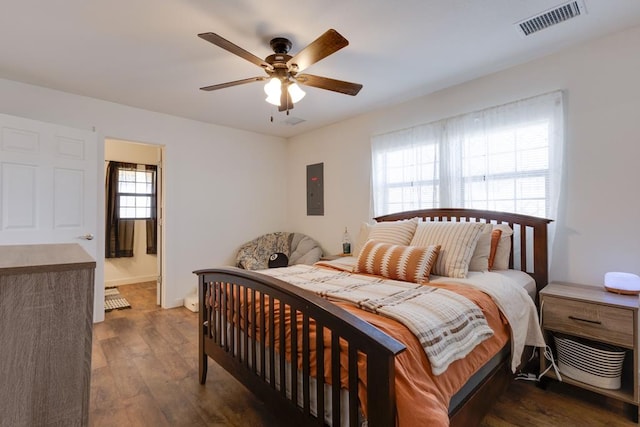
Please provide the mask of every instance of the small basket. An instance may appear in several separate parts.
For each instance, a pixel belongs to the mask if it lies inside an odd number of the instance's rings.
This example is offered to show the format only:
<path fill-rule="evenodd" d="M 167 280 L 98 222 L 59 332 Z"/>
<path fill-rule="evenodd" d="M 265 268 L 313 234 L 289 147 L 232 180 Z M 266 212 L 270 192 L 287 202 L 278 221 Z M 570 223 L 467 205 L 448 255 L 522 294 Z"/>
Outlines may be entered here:
<path fill-rule="evenodd" d="M 621 385 L 621 376 L 625 353 L 625 349 L 584 339 L 556 334 L 554 338 L 558 356 L 558 368 L 561 373 L 575 380 L 597 387 L 608 389 L 619 389 Z"/>

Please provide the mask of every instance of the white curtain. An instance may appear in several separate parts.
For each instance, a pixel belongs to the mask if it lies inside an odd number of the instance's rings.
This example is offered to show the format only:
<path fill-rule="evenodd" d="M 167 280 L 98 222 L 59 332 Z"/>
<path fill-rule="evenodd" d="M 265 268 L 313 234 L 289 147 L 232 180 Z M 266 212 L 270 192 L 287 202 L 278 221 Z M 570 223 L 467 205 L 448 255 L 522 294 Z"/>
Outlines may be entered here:
<path fill-rule="evenodd" d="M 445 120 L 446 136 L 443 143 L 449 151 L 449 156 L 442 156 L 449 161 L 443 165 L 443 180 L 451 184 L 448 203 L 441 206 L 462 207 L 514 212 L 551 218 L 557 217 L 564 151 L 563 94 L 557 91 Z M 484 175 L 485 181 L 477 180 Z M 545 171 L 544 176 L 539 171 Z"/>
<path fill-rule="evenodd" d="M 563 92 L 558 91 L 382 135 L 372 137 L 372 203 L 374 216 L 413 209 L 440 207 L 463 207 L 520 213 L 556 219 L 560 194 L 564 146 L 564 119 Z"/>
<path fill-rule="evenodd" d="M 440 123 L 432 123 L 374 137 L 372 141 L 372 195 L 375 216 L 394 212 L 438 206 L 439 196 L 438 191 L 425 191 L 421 182 L 438 182 L 440 157 L 439 153 L 443 130 Z"/>

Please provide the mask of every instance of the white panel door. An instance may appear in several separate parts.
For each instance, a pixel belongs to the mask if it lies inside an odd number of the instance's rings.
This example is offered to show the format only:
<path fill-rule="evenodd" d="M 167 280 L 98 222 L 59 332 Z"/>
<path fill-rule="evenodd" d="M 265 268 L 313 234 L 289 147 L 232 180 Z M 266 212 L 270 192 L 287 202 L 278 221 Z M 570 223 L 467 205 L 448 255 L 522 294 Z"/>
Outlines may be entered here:
<path fill-rule="evenodd" d="M 94 237 L 97 232 L 97 140 L 95 132 L 81 130 L 0 114 L 0 244 L 73 243 L 79 243 L 97 261 L 97 246 Z"/>

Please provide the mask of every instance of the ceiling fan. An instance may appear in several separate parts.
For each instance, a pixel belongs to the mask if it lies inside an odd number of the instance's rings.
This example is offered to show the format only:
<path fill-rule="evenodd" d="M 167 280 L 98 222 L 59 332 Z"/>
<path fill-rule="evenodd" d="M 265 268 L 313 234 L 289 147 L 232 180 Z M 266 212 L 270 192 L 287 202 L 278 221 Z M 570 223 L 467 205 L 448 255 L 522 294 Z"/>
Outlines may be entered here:
<path fill-rule="evenodd" d="M 348 45 L 348 41 L 334 29 L 330 29 L 308 45 L 294 56 L 287 54 L 292 46 L 291 40 L 281 37 L 274 38 L 270 41 L 270 45 L 274 52 L 263 60 L 216 34 L 210 32 L 198 34 L 199 37 L 240 57 L 259 66 L 266 72 L 266 76 L 253 77 L 199 88 L 205 91 L 211 91 L 252 82 L 270 80 L 264 88 L 267 95 L 267 102 L 277 105 L 279 111 L 288 111 L 293 108 L 294 103 L 302 99 L 304 93 L 296 83 L 328 90 L 354 96 L 360 91 L 363 85 L 309 74 L 299 74 L 303 70 Z"/>

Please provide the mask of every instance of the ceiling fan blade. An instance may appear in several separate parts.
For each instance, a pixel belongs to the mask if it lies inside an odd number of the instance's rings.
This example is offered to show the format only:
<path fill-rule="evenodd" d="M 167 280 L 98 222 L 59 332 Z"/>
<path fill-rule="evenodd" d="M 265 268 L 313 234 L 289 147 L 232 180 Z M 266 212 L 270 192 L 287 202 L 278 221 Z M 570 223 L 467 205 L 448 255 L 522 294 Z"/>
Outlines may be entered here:
<path fill-rule="evenodd" d="M 266 80 L 269 78 L 265 76 L 266 77 L 254 77 L 225 83 L 208 86 L 200 88 L 200 90 L 207 91 L 211 91 L 215 90 L 234 86 L 253 82 Z"/>
<path fill-rule="evenodd" d="M 307 74 L 303 74 L 296 76 L 295 80 L 299 83 L 308 86 L 310 86 L 337 92 L 354 96 L 358 94 L 363 85 L 324 77 Z"/>
<path fill-rule="evenodd" d="M 299 72 L 313 64 L 334 53 L 349 44 L 348 40 L 341 35 L 334 29 L 330 29 L 323 34 L 290 59 L 287 63 L 287 66 L 291 69 L 294 65 L 297 65 L 296 71 Z"/>
<path fill-rule="evenodd" d="M 209 32 L 198 34 L 199 37 L 240 57 L 265 69 L 273 70 L 273 66 L 262 59 L 245 50 L 214 33 Z"/>

